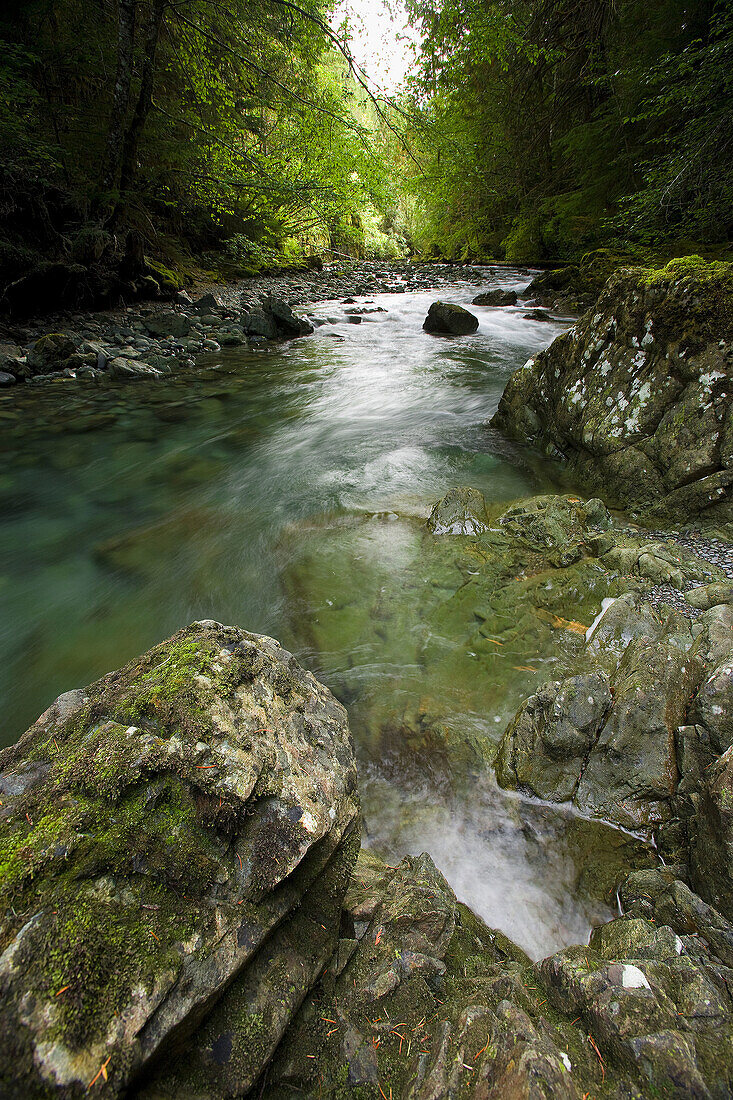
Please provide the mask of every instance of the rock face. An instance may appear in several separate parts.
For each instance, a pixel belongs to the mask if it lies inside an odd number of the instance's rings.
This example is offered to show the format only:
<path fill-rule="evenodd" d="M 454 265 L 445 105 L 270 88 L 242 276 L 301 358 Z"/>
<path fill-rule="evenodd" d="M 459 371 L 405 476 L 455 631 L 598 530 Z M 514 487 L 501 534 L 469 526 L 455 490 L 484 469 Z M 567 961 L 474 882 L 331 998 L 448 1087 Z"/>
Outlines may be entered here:
<path fill-rule="evenodd" d="M 733 611 L 725 604 L 704 612 L 693 630 L 684 617 L 675 611 L 662 618 L 638 596 L 629 594 L 607 604 L 600 620 L 589 629 L 586 658 L 590 671 L 544 685 L 524 702 L 503 736 L 496 759 L 497 779 L 502 786 L 525 790 L 550 801 L 570 801 L 585 815 L 599 817 L 635 831 L 655 832 L 666 859 L 690 858 L 692 879 L 699 893 L 727 915 L 733 916 L 733 819 L 731 799 L 733 736 L 731 680 L 733 676 Z"/>
<path fill-rule="evenodd" d="M 549 454 L 566 458 L 574 475 L 590 488 L 601 487 L 619 503 L 651 517 L 679 521 L 702 514 L 706 519 L 725 522 L 733 516 L 729 490 L 733 479 L 733 419 L 731 379 L 733 372 L 733 265 L 689 260 L 673 261 L 661 271 L 626 269 L 611 277 L 595 306 L 570 330 L 512 376 L 491 425 L 512 437 L 543 448 Z"/>
<path fill-rule="evenodd" d="M 349 1091 L 367 1097 L 384 1095 L 419 1100 L 465 1096 L 475 1100 L 580 1100 L 582 1096 L 707 1098 L 729 1096 L 733 1078 L 731 1058 L 731 999 L 728 978 L 733 926 L 667 871 L 647 870 L 630 875 L 620 889 L 626 914 L 595 929 L 588 946 L 568 948 L 535 965 L 500 933 L 490 929 L 459 902 L 428 856 L 410 857 L 390 868 L 369 852 L 361 852 L 348 894 L 339 949 L 319 986 L 306 999 L 267 1072 L 265 1095 L 273 1100 L 299 1095 L 337 1098 Z"/>
<path fill-rule="evenodd" d="M 188 1039 L 193 1068 L 203 1066 L 215 1096 L 246 1092 L 269 1058 L 292 1015 L 332 953 L 337 940 L 342 900 L 359 844 L 359 817 L 353 749 L 343 708 L 273 640 L 204 621 L 195 624 L 89 688 L 60 697 L 15 746 L 0 755 L 2 920 L 0 927 L 1 1030 L 0 1093 L 9 1098 L 82 1096 L 94 1079 L 101 1095 L 116 1096 L 149 1076 L 152 1060 Z M 216 1028 L 216 1003 L 224 991 L 247 1015 L 247 1033 L 222 1039 Z"/>
<path fill-rule="evenodd" d="M 427 333 L 443 335 L 467 335 L 475 333 L 479 326 L 478 318 L 461 306 L 451 303 L 436 301 L 430 307 L 426 318 L 423 324 L 423 328 Z"/>

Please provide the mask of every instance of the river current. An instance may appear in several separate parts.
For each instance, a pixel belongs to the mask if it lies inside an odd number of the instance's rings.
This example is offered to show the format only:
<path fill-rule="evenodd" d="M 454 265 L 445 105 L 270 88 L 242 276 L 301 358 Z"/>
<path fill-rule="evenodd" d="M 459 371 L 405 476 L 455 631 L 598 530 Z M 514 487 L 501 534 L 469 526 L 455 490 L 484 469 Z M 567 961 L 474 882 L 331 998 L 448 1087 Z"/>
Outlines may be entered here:
<path fill-rule="evenodd" d="M 391 859 L 427 849 L 463 901 L 535 956 L 586 938 L 591 924 L 608 917 L 608 908 L 591 887 L 595 861 L 620 858 L 626 839 L 604 827 L 498 790 L 490 772 L 446 788 L 414 769 L 383 768 L 370 749 L 360 707 L 366 692 L 407 693 L 416 675 L 408 641 L 419 627 L 420 607 L 408 608 L 381 644 L 354 645 L 354 617 L 331 633 L 327 662 L 298 627 L 302 617 L 317 617 L 316 597 L 329 605 L 328 583 L 378 587 L 383 572 L 409 583 L 416 550 L 399 517 L 427 517 L 433 504 L 453 485 L 475 485 L 491 504 L 558 489 L 558 471 L 512 446 L 487 427 L 509 375 L 568 326 L 523 319 L 524 308 L 474 308 L 481 323 L 475 336 L 443 339 L 421 331 L 428 305 L 437 295 L 467 306 L 478 288 L 457 284 L 451 292 L 385 294 L 356 304 L 383 308 L 353 325 L 340 303 L 314 304 L 311 314 L 328 320 L 309 338 L 255 350 L 226 350 L 211 354 L 196 371 L 158 383 L 102 388 L 61 383 L 4 395 L 0 407 L 3 461 L 0 476 L 0 696 L 3 701 L 2 743 L 11 743 L 60 692 L 86 684 L 196 619 L 211 618 L 279 638 L 353 710 L 367 843 Z M 497 660 L 497 710 L 474 708 L 464 719 L 493 729 L 498 738 L 517 701 L 509 689 L 501 696 L 502 665 Z M 388 518 L 356 553 L 351 522 L 375 515 Z M 486 287 L 523 288 L 527 273 L 487 270 Z"/>

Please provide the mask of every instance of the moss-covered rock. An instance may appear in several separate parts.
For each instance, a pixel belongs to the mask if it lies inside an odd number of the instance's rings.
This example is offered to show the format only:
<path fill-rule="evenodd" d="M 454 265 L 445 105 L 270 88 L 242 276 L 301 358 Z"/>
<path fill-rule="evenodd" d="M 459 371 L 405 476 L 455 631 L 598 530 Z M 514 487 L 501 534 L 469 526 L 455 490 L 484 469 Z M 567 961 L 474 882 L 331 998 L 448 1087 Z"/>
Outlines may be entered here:
<path fill-rule="evenodd" d="M 615 1099 L 729 1095 L 731 1085 L 731 998 L 725 963 L 725 920 L 669 873 L 650 869 L 633 874 L 624 888 L 624 903 L 634 910 L 636 896 L 652 909 L 628 914 L 595 928 L 588 946 L 570 947 L 535 965 L 501 933 L 490 929 L 459 902 L 427 855 L 406 858 L 396 867 L 388 867 L 369 852 L 360 853 L 347 899 L 340 947 L 318 986 L 308 995 L 261 1082 L 262 1094 L 272 1100 L 301 1096 L 334 1099 L 354 1094 L 363 1100 L 400 1096 L 412 1100 L 459 1098 L 474 1100 L 578 1100 L 585 1095 Z M 672 924 L 655 916 L 654 903 L 671 892 L 681 900 L 667 908 Z M 697 915 L 699 930 L 676 925 Z"/>
<path fill-rule="evenodd" d="M 733 481 L 731 378 L 733 371 L 733 264 L 708 264 L 689 256 L 659 269 L 625 269 L 612 276 L 596 304 L 569 330 L 512 376 L 491 424 L 514 438 L 539 446 L 549 454 L 566 458 L 574 474 L 589 488 L 601 488 L 618 502 L 648 516 L 676 521 L 699 515 L 711 522 L 724 523 L 731 517 L 730 485 Z"/>
<path fill-rule="evenodd" d="M 359 818 L 353 752 L 344 709 L 273 640 L 210 622 L 197 623 L 85 690 L 62 696 L 15 745 L 0 755 L 0 877 L 3 899 L 0 933 L 1 1020 L 0 1091 L 9 1098 L 82 1096 L 94 1078 L 99 1095 L 118 1096 L 160 1055 L 192 1034 L 227 988 L 261 1012 L 250 1021 L 246 1048 L 237 1061 L 237 1084 L 243 1091 L 260 1072 L 293 1011 L 336 943 L 341 901 L 355 856 Z M 274 981 L 265 945 L 274 934 L 290 946 L 294 992 L 289 1002 Z"/>

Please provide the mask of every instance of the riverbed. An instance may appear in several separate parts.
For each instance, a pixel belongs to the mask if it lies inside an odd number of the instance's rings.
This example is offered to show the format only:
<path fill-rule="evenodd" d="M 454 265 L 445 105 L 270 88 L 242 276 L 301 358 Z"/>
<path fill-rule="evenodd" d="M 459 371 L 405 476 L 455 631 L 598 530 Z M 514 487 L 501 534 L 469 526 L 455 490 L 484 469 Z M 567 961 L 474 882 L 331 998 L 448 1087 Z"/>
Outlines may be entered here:
<path fill-rule="evenodd" d="M 462 898 L 491 925 L 500 928 L 536 956 L 585 938 L 592 922 L 608 918 L 608 908 L 589 885 L 595 860 L 617 860 L 628 838 L 560 811 L 499 792 L 490 773 L 463 775 L 459 784 L 442 784 L 427 770 L 380 759 L 369 739 L 363 700 L 378 687 L 389 708 L 401 693 L 419 694 L 409 641 L 421 627 L 419 601 L 384 632 L 384 644 L 356 645 L 353 616 L 331 638 L 327 661 L 301 623 L 319 616 L 299 578 L 304 568 L 333 570 L 334 591 L 345 579 L 371 593 L 387 570 L 391 583 L 408 585 L 416 570 L 416 528 L 449 487 L 472 484 L 493 504 L 564 488 L 560 470 L 508 443 L 487 426 L 510 374 L 564 330 L 570 322 L 525 320 L 526 307 L 471 307 L 481 320 L 477 335 L 447 339 L 425 335 L 421 325 L 435 291 L 357 298 L 356 308 L 372 309 L 356 324 L 341 302 L 313 303 L 307 311 L 322 322 L 310 338 L 254 349 L 223 349 L 199 361 L 195 370 L 154 383 L 84 386 L 71 380 L 3 395 L 0 407 L 3 461 L 0 479 L 0 691 L 4 704 L 3 743 L 11 743 L 60 692 L 88 683 L 195 619 L 211 618 L 279 638 L 348 705 L 360 760 L 367 843 L 391 857 L 427 849 Z M 499 736 L 518 699 L 533 687 L 521 670 L 533 655 L 519 652 L 492 671 L 491 698 L 432 685 L 455 723 L 485 727 Z M 486 272 L 485 288 L 522 289 L 531 276 L 507 269 Z M 457 282 L 446 299 L 468 306 L 478 288 Z M 355 526 L 374 521 L 378 535 L 354 541 Z M 457 685 L 478 675 L 462 656 Z"/>

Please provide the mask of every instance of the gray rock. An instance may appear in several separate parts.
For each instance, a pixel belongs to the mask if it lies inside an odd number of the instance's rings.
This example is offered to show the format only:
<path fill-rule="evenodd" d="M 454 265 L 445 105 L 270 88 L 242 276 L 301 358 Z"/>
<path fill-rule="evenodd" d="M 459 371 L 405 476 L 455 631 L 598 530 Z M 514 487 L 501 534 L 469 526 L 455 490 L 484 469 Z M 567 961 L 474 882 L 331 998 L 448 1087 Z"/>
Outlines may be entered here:
<path fill-rule="evenodd" d="M 650 517 L 678 522 L 702 514 L 707 521 L 726 522 L 733 517 L 730 489 L 733 484 L 733 334 L 729 267 L 710 268 L 701 261 L 679 260 L 658 271 L 623 269 L 610 279 L 595 306 L 580 318 L 576 325 L 512 376 L 491 424 L 511 437 L 542 447 L 549 454 L 566 456 L 572 474 L 589 487 L 600 488 L 619 503 Z"/>
<path fill-rule="evenodd" d="M 16 745 L 0 754 L 3 850 L 23 850 L 23 858 L 1 864 L 3 889 L 0 1023 L 6 1040 L 0 1053 L 0 1089 L 4 1096 L 80 1096 L 105 1065 L 104 1095 L 120 1096 L 171 1040 L 192 1033 L 224 993 L 245 1013 L 247 1037 L 231 1070 L 242 1093 L 260 1075 L 290 1018 L 337 945 L 341 903 L 358 845 L 359 818 L 354 757 L 344 708 L 275 641 L 209 621 L 195 624 L 89 688 L 68 714 L 60 699 Z M 226 1080 L 228 1069 L 207 1056 L 215 1080 Z"/>
<path fill-rule="evenodd" d="M 190 319 L 183 314 L 170 311 L 158 312 L 145 320 L 146 331 L 155 336 L 163 336 L 184 337 L 189 333 L 191 326 Z"/>
<path fill-rule="evenodd" d="M 423 328 L 427 333 L 445 335 L 465 335 L 475 333 L 480 325 L 477 317 L 461 306 L 451 303 L 436 301 L 430 307 L 426 318 L 423 324 Z"/>
<path fill-rule="evenodd" d="M 217 310 L 221 308 L 221 304 L 213 293 L 207 293 L 194 302 L 191 311 L 193 313 L 210 315 L 213 310 Z"/>
<path fill-rule="evenodd" d="M 516 292 L 499 289 L 479 293 L 471 302 L 475 305 L 501 307 L 516 305 L 518 297 Z"/>
<path fill-rule="evenodd" d="M 434 507 L 427 521 L 427 528 L 437 535 L 450 534 L 472 535 L 487 530 L 489 523 L 485 499 L 479 490 L 469 487 L 451 489 Z"/>
<path fill-rule="evenodd" d="M 4 371 L 0 371 L 0 387 L 8 387 L 16 384 L 17 378 L 12 374 L 8 373 Z"/>
<path fill-rule="evenodd" d="M 29 349 L 27 355 L 27 364 L 33 374 L 45 374 L 64 365 L 67 359 L 76 353 L 76 345 L 66 334 L 53 333 L 44 336 L 37 340 Z"/>
<path fill-rule="evenodd" d="M 733 919 L 733 746 L 707 769 L 701 796 L 691 824 L 691 868 L 693 885 L 700 895 L 729 920 Z"/>

